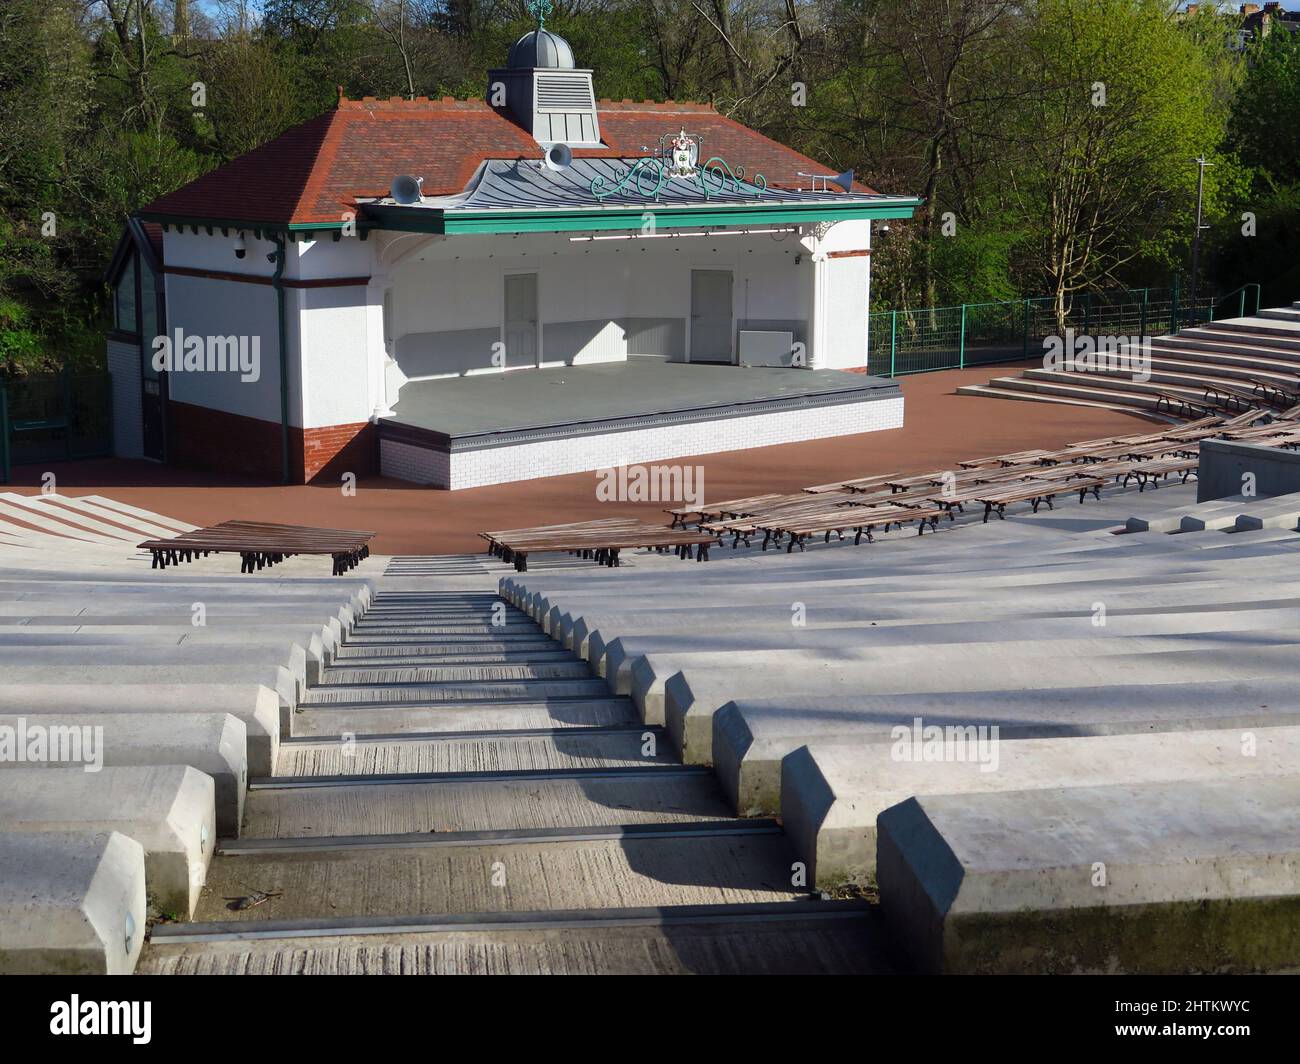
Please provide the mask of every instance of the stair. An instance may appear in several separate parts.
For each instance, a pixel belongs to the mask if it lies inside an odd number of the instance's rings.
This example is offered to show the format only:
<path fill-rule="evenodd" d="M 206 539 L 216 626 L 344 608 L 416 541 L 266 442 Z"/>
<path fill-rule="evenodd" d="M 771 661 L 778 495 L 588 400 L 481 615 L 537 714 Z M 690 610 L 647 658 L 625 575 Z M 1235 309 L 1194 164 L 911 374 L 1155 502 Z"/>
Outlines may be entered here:
<path fill-rule="evenodd" d="M 1300 311 L 1294 307 L 1263 310 L 1256 316 L 1226 319 L 1180 330 L 1177 334 L 1151 339 L 1151 379 L 1146 382 L 1133 381 L 1131 374 L 1105 371 L 1083 372 L 1032 368 L 1016 376 L 995 378 L 986 385 L 959 386 L 957 394 L 1058 403 L 1116 410 L 1151 417 L 1160 392 L 1176 395 L 1198 405 L 1206 403 L 1207 389 L 1224 397 L 1238 393 L 1223 409 L 1230 414 L 1238 411 L 1242 401 L 1264 407 L 1283 403 L 1283 396 L 1296 394 L 1300 376 Z M 1279 390 L 1267 398 L 1239 394 L 1241 390 L 1252 391 L 1252 378 L 1265 381 Z"/>
<path fill-rule="evenodd" d="M 827 900 L 803 884 L 782 827 L 770 819 L 737 819 L 710 768 L 683 765 L 663 728 L 642 724 L 629 699 L 616 696 L 580 659 L 549 638 L 531 618 L 489 591 L 442 590 L 459 579 L 481 587 L 487 569 L 437 559 L 394 559 L 364 615 L 301 700 L 272 776 L 249 781 L 241 836 L 220 841 L 192 923 L 157 926 L 136 970 L 152 973 L 290 971 L 536 971 L 598 974 L 675 972 L 866 973 L 892 970 L 870 904 Z"/>

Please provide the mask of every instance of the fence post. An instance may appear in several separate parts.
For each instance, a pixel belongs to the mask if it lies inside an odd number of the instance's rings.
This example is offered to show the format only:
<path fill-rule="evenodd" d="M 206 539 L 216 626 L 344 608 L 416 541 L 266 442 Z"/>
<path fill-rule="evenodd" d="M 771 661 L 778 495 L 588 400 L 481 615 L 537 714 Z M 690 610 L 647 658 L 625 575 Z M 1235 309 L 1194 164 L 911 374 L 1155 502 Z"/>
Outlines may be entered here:
<path fill-rule="evenodd" d="M 1028 350 L 1030 327 L 1031 299 L 1024 299 L 1023 326 L 1023 360 L 1028 361 Z"/>
<path fill-rule="evenodd" d="M 960 333 L 959 336 L 959 368 L 964 369 L 965 363 L 965 342 L 966 320 L 966 304 L 963 303 L 961 307 Z"/>
<path fill-rule="evenodd" d="M 893 378 L 895 374 L 897 315 L 897 309 L 891 310 L 891 335 L 890 358 L 890 377 Z"/>
<path fill-rule="evenodd" d="M 1178 274 L 1175 274 L 1172 279 L 1171 286 L 1171 310 L 1170 333 L 1178 333 L 1180 316 L 1179 312 L 1180 284 L 1180 278 Z"/>
<path fill-rule="evenodd" d="M 1143 288 L 1143 297 L 1140 309 L 1140 321 L 1139 338 L 1146 337 L 1147 315 L 1149 296 L 1149 288 Z"/>
<path fill-rule="evenodd" d="M 1244 317 L 1245 301 L 1246 295 L 1245 286 L 1243 286 L 1240 293 L 1239 304 L 1239 317 Z"/>

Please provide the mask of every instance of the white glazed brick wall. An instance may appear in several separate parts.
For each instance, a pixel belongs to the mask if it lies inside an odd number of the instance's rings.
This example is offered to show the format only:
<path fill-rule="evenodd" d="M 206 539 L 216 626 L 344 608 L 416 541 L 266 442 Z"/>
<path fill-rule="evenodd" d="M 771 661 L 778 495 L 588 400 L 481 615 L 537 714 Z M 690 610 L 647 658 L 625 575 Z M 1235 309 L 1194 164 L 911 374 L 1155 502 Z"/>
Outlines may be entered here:
<path fill-rule="evenodd" d="M 143 453 L 143 433 L 141 403 L 141 390 L 140 347 L 135 343 L 108 340 L 107 345 L 107 365 L 111 377 L 113 428 L 113 455 L 122 458 L 141 458 Z"/>
<path fill-rule="evenodd" d="M 397 441 L 381 440 L 381 469 L 384 476 L 455 490 L 581 472 L 627 464 L 641 464 L 674 458 L 745 449 L 898 428 L 903 426 L 904 402 L 900 397 L 806 410 L 790 410 L 712 421 L 659 427 L 468 452 L 450 456 Z"/>

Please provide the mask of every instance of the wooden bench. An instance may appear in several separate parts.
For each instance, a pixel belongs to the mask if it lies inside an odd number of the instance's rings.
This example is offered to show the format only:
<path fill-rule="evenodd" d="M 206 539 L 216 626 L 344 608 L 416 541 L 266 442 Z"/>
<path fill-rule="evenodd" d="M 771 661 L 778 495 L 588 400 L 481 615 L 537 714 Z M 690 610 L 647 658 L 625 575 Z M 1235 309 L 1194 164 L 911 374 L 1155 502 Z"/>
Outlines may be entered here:
<path fill-rule="evenodd" d="M 865 490 L 880 485 L 901 474 L 895 472 L 891 472 L 806 487 L 802 490 L 808 494 L 838 493 Z"/>
<path fill-rule="evenodd" d="M 865 534 L 868 542 L 874 542 L 874 531 L 878 528 L 886 532 L 891 525 L 901 526 L 914 521 L 918 523 L 918 534 L 922 534 L 928 524 L 933 530 L 941 517 L 954 518 L 950 511 L 940 508 L 930 508 L 880 505 L 867 507 L 839 508 L 833 513 L 803 515 L 799 517 L 761 522 L 760 526 L 765 534 L 762 549 L 766 550 L 771 542 L 788 538 L 786 552 L 790 553 L 797 547 L 804 552 L 809 537 L 822 533 L 828 543 L 833 532 L 843 539 L 844 530 L 855 532 L 854 544 L 859 544 Z"/>
<path fill-rule="evenodd" d="M 491 553 L 514 565 L 516 571 L 527 571 L 528 556 L 535 553 L 569 553 L 611 567 L 620 566 L 620 552 L 625 549 L 652 549 L 662 553 L 673 549 L 679 558 L 706 561 L 714 538 L 712 534 L 671 529 L 626 518 L 613 518 L 594 521 L 480 534 L 489 540 Z"/>
<path fill-rule="evenodd" d="M 294 555 L 331 555 L 333 559 L 333 575 L 343 575 L 369 556 L 369 541 L 377 533 L 247 521 L 228 521 L 165 539 L 148 540 L 139 544 L 139 548 L 151 551 L 153 556 L 151 568 L 161 569 L 210 554 L 238 552 L 241 556 L 241 573 L 249 573 L 277 564 Z"/>

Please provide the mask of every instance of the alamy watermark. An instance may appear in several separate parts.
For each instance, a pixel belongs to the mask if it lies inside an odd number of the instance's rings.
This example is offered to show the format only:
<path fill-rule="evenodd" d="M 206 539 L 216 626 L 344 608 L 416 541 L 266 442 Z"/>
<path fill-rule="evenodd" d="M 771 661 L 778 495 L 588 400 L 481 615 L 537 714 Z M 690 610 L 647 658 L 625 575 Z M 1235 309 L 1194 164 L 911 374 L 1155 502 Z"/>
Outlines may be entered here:
<path fill-rule="evenodd" d="M 155 371 L 172 373 L 187 372 L 224 372 L 239 373 L 241 382 L 250 383 L 260 380 L 261 355 L 259 335 L 187 335 L 177 326 L 172 336 L 157 335 L 152 342 L 152 365 Z"/>
<path fill-rule="evenodd" d="M 603 502 L 670 502 L 693 506 L 702 506 L 704 497 L 704 471 L 702 466 L 662 465 L 622 465 L 597 470 L 596 500 Z"/>
<path fill-rule="evenodd" d="M 999 725 L 947 725 L 925 724 L 922 718 L 916 717 L 910 725 L 897 725 L 891 728 L 891 759 L 897 762 L 928 763 L 945 762 L 968 762 L 978 764 L 980 772 L 995 772 L 999 764 Z"/>
<path fill-rule="evenodd" d="M 25 718 L 18 717 L 16 725 L 0 725 L 0 762 L 40 765 L 82 765 L 85 772 L 99 772 L 103 766 L 103 726 L 90 726 L 29 724 Z"/>
<path fill-rule="evenodd" d="M 1151 378 L 1151 342 L 1149 337 L 1133 336 L 1077 336 L 1072 328 L 1067 328 L 1062 336 L 1048 336 L 1043 340 L 1044 350 L 1043 367 L 1050 371 L 1110 373 L 1129 373 L 1135 382 L 1146 383 Z"/>

